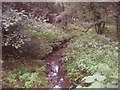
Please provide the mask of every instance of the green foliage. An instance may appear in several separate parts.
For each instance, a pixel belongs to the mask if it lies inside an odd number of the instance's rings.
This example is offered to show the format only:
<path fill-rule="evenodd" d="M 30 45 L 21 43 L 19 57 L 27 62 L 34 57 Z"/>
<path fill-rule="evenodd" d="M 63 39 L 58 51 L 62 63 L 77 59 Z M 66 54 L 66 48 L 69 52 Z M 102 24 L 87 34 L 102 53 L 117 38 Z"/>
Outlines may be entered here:
<path fill-rule="evenodd" d="M 34 55 L 30 55 L 33 56 L 35 55 L 40 58 L 43 57 L 44 57 L 53 51 L 53 47 L 54 48 L 58 46 L 65 40 L 69 39 L 71 36 L 72 38 L 72 36 L 64 32 L 64 31 L 57 28 L 53 25 L 51 24 L 43 23 L 45 27 L 44 31 L 43 29 L 39 30 L 39 32 L 30 30 L 30 33 L 29 34 L 31 38 L 30 44 L 27 45 L 26 43 L 26 47 L 25 45 L 24 49 L 22 47 L 22 50 L 27 49 L 26 48 L 27 46 L 28 50 L 27 48 L 28 53 L 30 53 Z M 30 52 L 34 52 L 34 54 L 33 53 Z M 34 48 L 33 46 L 34 44 Z"/>
<path fill-rule="evenodd" d="M 81 30 L 81 27 L 75 24 L 73 24 L 69 23 L 68 26 L 68 28 L 66 28 L 70 31 L 79 30 Z"/>
<path fill-rule="evenodd" d="M 10 9 L 5 12 L 3 12 L 2 18 L 3 34 L 2 33 L 3 39 L 3 46 L 11 46 L 17 49 L 20 47 L 26 42 L 30 41 L 30 38 L 23 32 L 26 30 L 22 29 L 26 27 L 26 25 L 27 23 L 29 27 L 30 22 L 31 23 L 29 19 L 28 20 L 28 16 L 23 14 L 23 12 L 18 12 L 14 10 Z"/>
<path fill-rule="evenodd" d="M 85 80 L 83 81 L 86 83 L 90 83 L 95 82 L 95 80 L 100 82 L 105 80 L 106 78 L 107 77 L 97 74 L 92 75 L 94 76 L 90 76 L 84 77 L 81 81 Z"/>
<path fill-rule="evenodd" d="M 85 83 L 89 83 L 91 84 L 87 87 L 83 87 L 80 85 L 79 85 L 75 88 L 118 88 L 118 86 L 117 85 L 113 85 L 109 83 L 105 84 L 105 82 L 104 82 L 106 78 L 106 77 L 98 74 L 94 74 L 96 75 L 90 76 L 85 77 L 81 80 Z"/>
<path fill-rule="evenodd" d="M 33 57 L 40 58 L 44 57 L 50 53 L 52 52 L 53 48 L 59 46 L 61 43 L 63 41 L 70 38 L 71 36 L 66 33 L 62 30 L 58 28 L 51 24 L 45 23 L 40 20 L 37 20 L 37 21 L 31 17 L 24 14 L 25 11 L 18 12 L 18 11 L 10 9 L 3 13 L 3 45 L 4 49 L 3 54 L 3 58 L 7 59 L 9 59 L 5 57 L 13 58 L 13 56 L 17 58 L 22 57 L 29 58 Z M 11 51 L 8 50 L 8 47 L 11 50 Z M 9 53 L 10 51 L 12 53 Z M 28 54 L 27 56 L 25 55 Z M 5 51 L 7 52 L 4 52 Z"/>
<path fill-rule="evenodd" d="M 105 34 L 112 37 L 114 39 L 116 36 L 116 28 L 114 24 L 110 25 L 112 24 L 106 24 L 104 31 Z"/>
<path fill-rule="evenodd" d="M 116 37 L 116 26 L 116 22 L 118 10 L 114 10 L 111 7 L 115 6 L 115 4 L 107 3 L 49 3 L 28 3 L 3 3 L 2 16 L 2 41 L 3 57 L 4 63 L 1 59 L 0 62 L 5 65 L 3 75 L 3 87 L 14 88 L 38 88 L 49 87 L 47 77 L 45 72 L 46 68 L 42 60 L 35 60 L 45 57 L 53 51 L 55 47 L 59 47 L 63 41 L 64 43 L 72 37 L 77 36 L 71 40 L 66 50 L 66 55 L 63 59 L 65 63 L 65 67 L 69 77 L 72 84 L 74 81 L 77 86 L 76 88 L 86 88 L 85 83 L 89 84 L 87 88 L 112 88 L 117 86 L 118 82 L 118 52 L 117 41 L 113 41 L 109 38 L 108 38 L 103 35 L 92 34 L 97 31 L 92 28 L 96 25 L 101 31 L 100 26 L 102 29 L 102 25 L 98 24 L 101 20 L 105 22 L 104 34 L 112 37 Z M 60 15 L 62 16 L 58 22 L 63 28 L 54 25 L 53 22 L 56 21 L 55 18 Z M 91 8 L 94 10 L 89 10 L 91 5 Z M 106 8 L 105 6 L 109 6 Z M 99 34 L 103 32 L 99 32 Z"/>
<path fill-rule="evenodd" d="M 110 39 L 106 37 L 101 35 L 96 35 L 96 34 L 94 35 L 85 35 L 77 38 L 71 41 L 69 44 L 66 52 L 67 52 L 65 59 L 64 59 L 67 65 L 66 67 L 69 77 L 73 79 L 70 80 L 76 81 L 78 79 L 83 77 L 81 71 L 83 71 L 91 75 L 95 74 L 96 73 L 101 74 L 105 76 L 106 76 L 106 82 L 108 82 L 112 84 L 118 84 L 118 48 L 117 46 L 118 42 L 111 41 Z M 91 80 L 95 81 L 92 79 L 91 79 Z M 114 76 L 116 77 L 111 77 Z"/>
<path fill-rule="evenodd" d="M 19 67 L 14 67 L 14 69 L 13 70 L 5 71 L 3 73 L 3 87 L 7 87 L 20 88 L 38 88 L 49 87 L 48 84 L 47 75 L 45 73 L 46 67 L 41 60 L 36 60 L 32 62 L 27 62 L 24 60 L 23 59 L 21 65 L 20 63 L 20 59 L 18 62 L 14 62 L 14 65 L 18 63 L 19 63 Z M 7 62 L 7 63 L 11 64 L 8 62 Z"/>

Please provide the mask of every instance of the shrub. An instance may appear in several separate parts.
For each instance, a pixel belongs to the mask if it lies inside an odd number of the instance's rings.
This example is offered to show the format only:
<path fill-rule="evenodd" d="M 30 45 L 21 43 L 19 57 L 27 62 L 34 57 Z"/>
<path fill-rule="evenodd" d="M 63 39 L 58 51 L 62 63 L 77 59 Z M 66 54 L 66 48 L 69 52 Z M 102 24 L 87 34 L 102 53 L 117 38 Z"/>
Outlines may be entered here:
<path fill-rule="evenodd" d="M 30 41 L 30 37 L 29 39 L 25 33 L 24 33 L 26 29 L 23 29 L 27 26 L 25 25 L 31 23 L 29 19 L 28 20 L 28 16 L 23 14 L 23 12 L 18 12 L 14 10 L 10 9 L 5 12 L 3 12 L 2 21 L 2 28 L 3 26 L 2 31 L 3 29 L 2 33 L 3 31 L 2 37 L 3 35 L 3 46 L 11 46 L 16 48 L 17 49 L 22 46 L 25 42 Z"/>
<path fill-rule="evenodd" d="M 58 46 L 63 41 L 66 39 L 68 39 L 72 36 L 70 36 L 62 30 L 61 30 L 53 25 L 45 23 L 40 20 L 35 20 L 31 17 L 24 14 L 25 11 L 18 12 L 18 11 L 10 9 L 5 12 L 3 12 L 3 24 L 2 22 L 3 28 L 3 59 L 15 58 L 17 59 L 21 57 L 30 58 L 40 58 L 44 57 L 50 53 L 52 52 L 53 48 Z"/>

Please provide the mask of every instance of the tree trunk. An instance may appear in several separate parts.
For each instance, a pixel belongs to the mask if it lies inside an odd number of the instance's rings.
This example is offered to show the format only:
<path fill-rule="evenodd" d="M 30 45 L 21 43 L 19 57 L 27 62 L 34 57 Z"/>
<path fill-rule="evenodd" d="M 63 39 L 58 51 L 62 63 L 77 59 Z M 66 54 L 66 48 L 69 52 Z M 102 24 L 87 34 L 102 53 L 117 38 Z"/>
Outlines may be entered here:
<path fill-rule="evenodd" d="M 120 34 L 120 30 L 119 32 L 120 28 L 120 2 L 117 2 L 116 4 L 117 16 L 116 18 L 117 22 L 116 21 L 117 25 L 117 35 L 119 38 Z"/>
<path fill-rule="evenodd" d="M 105 24 L 105 22 L 101 20 L 101 16 L 99 12 L 96 10 L 95 5 L 94 3 L 90 3 L 90 8 L 93 14 L 94 18 L 95 26 L 94 24 L 95 28 L 95 31 L 96 29 L 97 34 L 102 34 L 104 30 Z"/>

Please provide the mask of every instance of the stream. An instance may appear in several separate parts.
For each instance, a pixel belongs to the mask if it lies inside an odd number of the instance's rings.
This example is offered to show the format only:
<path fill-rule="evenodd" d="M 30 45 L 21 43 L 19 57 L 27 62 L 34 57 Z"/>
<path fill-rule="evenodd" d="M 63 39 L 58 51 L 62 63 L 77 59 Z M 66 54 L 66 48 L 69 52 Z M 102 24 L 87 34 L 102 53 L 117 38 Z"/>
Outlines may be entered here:
<path fill-rule="evenodd" d="M 59 48 L 55 49 L 50 55 L 47 55 L 49 56 L 45 58 L 45 62 L 47 63 L 47 70 L 46 70 L 48 74 L 48 81 L 51 86 L 51 88 L 69 88 L 70 86 L 69 79 L 67 77 L 67 73 L 62 69 L 63 63 L 62 59 L 65 55 L 65 50 L 66 44 L 62 44 Z"/>

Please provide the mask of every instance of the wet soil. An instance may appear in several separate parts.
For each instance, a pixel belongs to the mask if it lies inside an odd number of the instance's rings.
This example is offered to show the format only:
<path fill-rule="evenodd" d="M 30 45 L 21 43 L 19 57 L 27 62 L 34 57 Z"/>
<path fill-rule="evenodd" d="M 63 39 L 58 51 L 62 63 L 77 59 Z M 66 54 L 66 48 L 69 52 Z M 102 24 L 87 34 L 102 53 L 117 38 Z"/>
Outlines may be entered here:
<path fill-rule="evenodd" d="M 67 77 L 67 73 L 64 69 L 63 71 L 62 65 L 63 67 L 63 58 L 65 55 L 65 51 L 67 44 L 66 43 L 68 42 L 63 43 L 62 46 L 61 44 L 59 48 L 57 48 L 49 55 L 44 59 L 47 66 L 47 70 L 46 71 L 48 75 L 48 79 L 49 83 L 51 86 L 51 88 L 69 88 L 70 86 L 69 79 Z"/>

